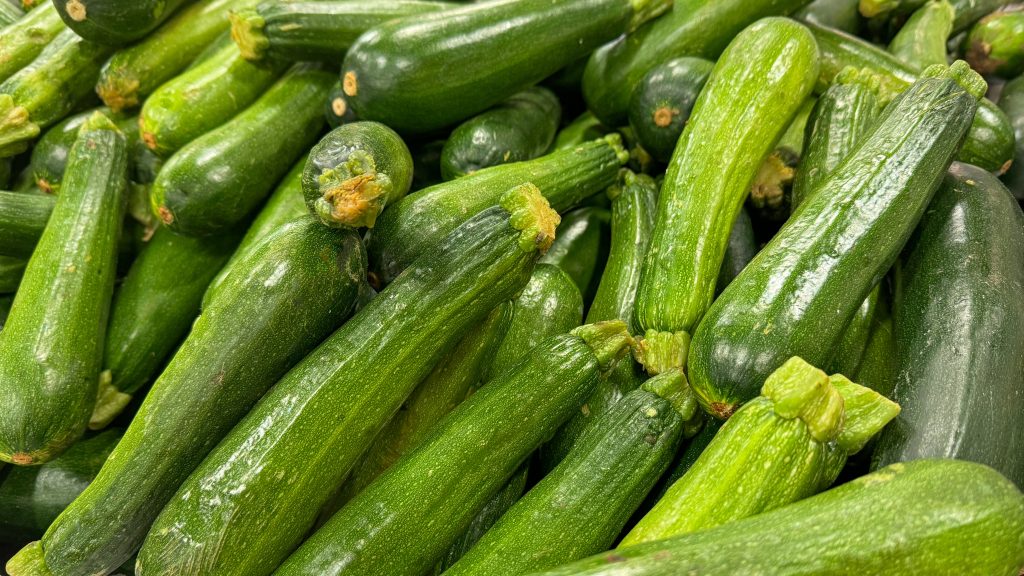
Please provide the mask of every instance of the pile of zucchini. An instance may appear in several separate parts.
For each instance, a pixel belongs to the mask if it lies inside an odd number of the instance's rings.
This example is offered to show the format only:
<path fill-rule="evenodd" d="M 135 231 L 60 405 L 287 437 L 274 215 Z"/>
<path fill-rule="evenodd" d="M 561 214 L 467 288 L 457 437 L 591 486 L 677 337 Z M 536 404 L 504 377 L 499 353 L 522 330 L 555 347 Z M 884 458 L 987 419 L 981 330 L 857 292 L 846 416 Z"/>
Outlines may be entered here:
<path fill-rule="evenodd" d="M 1019 576 L 1024 570 L 1024 3 L 994 0 L 0 0 L 0 561 L 7 576 L 476 576 L 881 575 Z"/>

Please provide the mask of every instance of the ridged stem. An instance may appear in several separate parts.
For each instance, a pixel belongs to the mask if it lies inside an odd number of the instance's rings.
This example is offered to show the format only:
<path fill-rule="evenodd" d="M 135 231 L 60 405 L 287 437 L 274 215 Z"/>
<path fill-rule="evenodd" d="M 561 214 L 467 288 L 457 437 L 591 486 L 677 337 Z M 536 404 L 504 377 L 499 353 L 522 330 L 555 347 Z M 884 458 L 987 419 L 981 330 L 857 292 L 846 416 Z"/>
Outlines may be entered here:
<path fill-rule="evenodd" d="M 859 452 L 867 443 L 875 435 L 900 413 L 901 407 L 881 394 L 871 389 L 853 382 L 841 375 L 837 374 L 829 377 L 830 382 L 843 398 L 845 417 L 845 422 L 837 438 L 838 445 L 850 456 Z"/>
<path fill-rule="evenodd" d="M 648 379 L 643 383 L 642 388 L 668 401 L 676 412 L 680 414 L 684 422 L 689 422 L 697 416 L 698 405 L 696 395 L 689 386 L 684 371 L 680 368 L 673 368 Z"/>
<path fill-rule="evenodd" d="M 783 418 L 789 419 L 800 418 L 807 426 L 812 437 L 819 442 L 827 442 L 836 438 L 843 424 L 844 414 L 844 405 L 842 397 L 824 372 L 795 355 L 769 376 L 762 389 L 762 394 L 773 402 L 775 413 Z"/>
<path fill-rule="evenodd" d="M 971 69 L 969 65 L 963 60 L 957 60 L 951 66 L 933 65 L 925 69 L 920 78 L 952 79 L 956 82 L 978 101 L 982 99 L 987 91 L 988 85 L 981 75 Z"/>
<path fill-rule="evenodd" d="M 526 183 L 515 187 L 504 194 L 500 201 L 500 206 L 510 213 L 510 224 L 517 230 L 521 232 L 519 243 L 520 248 L 527 252 L 538 251 L 542 254 L 548 250 L 555 239 L 555 230 L 562 219 L 556 211 L 552 210 L 547 200 L 536 186 L 531 183 Z"/>
<path fill-rule="evenodd" d="M 228 13 L 231 24 L 231 36 L 233 40 L 239 47 L 242 57 L 251 61 L 259 61 L 265 57 L 270 44 L 265 32 L 265 20 L 256 9 L 244 9 Z"/>
<path fill-rule="evenodd" d="M 629 333 L 625 322 L 617 320 L 599 322 L 578 327 L 570 332 L 580 338 L 593 350 L 602 371 L 606 372 L 612 369 L 617 361 L 625 354 L 632 344 L 633 340 Z"/>
<path fill-rule="evenodd" d="M 691 338 L 690 334 L 684 331 L 674 332 L 648 330 L 642 339 L 638 340 L 634 348 L 634 354 L 638 362 L 643 365 L 648 374 L 656 375 L 674 368 L 683 368 L 685 365 Z"/>
<path fill-rule="evenodd" d="M 321 222 L 330 227 L 373 227 L 393 188 L 393 184 L 388 176 L 377 172 L 375 162 L 372 156 L 362 151 L 354 151 L 346 161 L 335 168 L 326 170 L 318 177 L 318 185 L 323 195 L 315 202 L 315 211 Z"/>
<path fill-rule="evenodd" d="M 778 210 L 782 208 L 785 202 L 785 188 L 792 183 L 795 175 L 795 170 L 786 164 L 778 152 L 772 152 L 762 164 L 751 186 L 749 198 L 754 207 L 760 210 Z"/>
<path fill-rule="evenodd" d="M 112 385 L 112 376 L 110 370 L 104 370 L 101 374 L 97 394 L 97 400 L 88 424 L 89 428 L 93 430 L 99 430 L 107 427 L 114 418 L 121 413 L 132 399 L 132 395 L 124 393 Z"/>

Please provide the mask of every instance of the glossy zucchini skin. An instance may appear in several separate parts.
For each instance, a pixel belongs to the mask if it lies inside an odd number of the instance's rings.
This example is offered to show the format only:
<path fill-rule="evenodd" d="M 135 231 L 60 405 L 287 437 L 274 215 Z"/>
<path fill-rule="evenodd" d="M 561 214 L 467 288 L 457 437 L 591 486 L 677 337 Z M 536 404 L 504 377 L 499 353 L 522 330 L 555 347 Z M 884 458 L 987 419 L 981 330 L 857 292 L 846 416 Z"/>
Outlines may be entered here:
<path fill-rule="evenodd" d="M 496 203 L 504 192 L 513 187 L 530 181 L 540 189 L 555 210 L 563 212 L 615 182 L 619 168 L 629 159 L 618 135 L 610 135 L 573 148 L 560 150 L 531 161 L 493 167 L 456 180 L 431 186 L 403 199 L 382 214 L 366 240 L 372 271 L 380 285 L 388 284 L 419 255 L 475 214 Z"/>
<path fill-rule="evenodd" d="M 36 186 L 46 194 L 59 194 L 60 186 L 66 166 L 71 148 L 81 127 L 95 111 L 99 111 L 110 118 L 125 135 L 128 142 L 129 180 L 139 181 L 135 174 L 137 161 L 142 160 L 139 156 L 137 132 L 137 123 L 133 117 L 117 114 L 106 108 L 97 108 L 70 116 L 47 130 L 35 144 L 30 157 L 29 172 Z"/>
<path fill-rule="evenodd" d="M 115 53 L 104 65 L 96 85 L 96 91 L 106 105 L 117 111 L 138 106 L 149 94 L 182 71 L 229 27 L 227 10 L 249 4 L 252 0 L 199 0 L 184 8 L 153 33 L 140 42 Z"/>
<path fill-rule="evenodd" d="M 305 542 L 277 571 L 278 575 L 318 574 L 336 576 L 343 574 L 374 574 L 419 575 L 434 565 L 481 508 L 507 481 L 523 460 L 577 408 L 595 386 L 603 369 L 607 369 L 626 349 L 631 339 L 621 321 L 602 324 L 589 325 L 543 341 L 536 350 L 510 370 L 488 384 L 441 422 L 428 441 L 389 470 Z M 436 528 L 426 532 L 422 527 L 432 519 Z"/>
<path fill-rule="evenodd" d="M 0 81 L 5 80 L 30 63 L 44 50 L 45 46 L 63 30 L 64 26 L 52 4 L 47 3 L 31 10 L 19 20 L 0 29 Z"/>
<path fill-rule="evenodd" d="M 1013 78 L 1024 72 L 1024 6 L 1011 6 L 1006 9 L 995 12 L 981 19 L 971 30 L 966 41 L 967 47 L 966 58 L 973 68 L 984 74 L 996 74 L 1008 78 Z"/>
<path fill-rule="evenodd" d="M 682 367 L 686 359 L 685 343 L 712 301 L 731 230 L 761 164 L 809 94 L 817 77 L 817 51 L 812 36 L 801 24 L 782 18 L 765 18 L 747 28 L 733 40 L 717 62 L 673 154 L 660 192 L 656 224 L 640 277 L 635 313 L 637 327 L 645 333 L 640 348 L 640 359 L 650 374 L 672 366 Z M 706 170 L 707 165 L 730 166 L 722 170 Z"/>
<path fill-rule="evenodd" d="M 889 51 L 913 69 L 920 71 L 931 65 L 938 64 L 947 65 L 946 44 L 953 27 L 955 11 L 952 5 L 946 0 L 930 1 L 914 12 L 889 44 Z"/>
<path fill-rule="evenodd" d="M 52 196 L 0 191 L 0 255 L 11 257 L 29 258 L 43 233 L 54 207 L 56 199 Z"/>
<path fill-rule="evenodd" d="M 246 251 L 260 243 L 263 239 L 289 223 L 300 218 L 308 213 L 302 192 L 301 178 L 305 163 L 305 158 L 301 158 L 292 168 L 279 183 L 250 225 L 219 276 L 223 276 L 230 264 L 242 256 Z"/>
<path fill-rule="evenodd" d="M 446 142 L 441 155 L 441 172 L 445 180 L 451 180 L 490 166 L 534 159 L 543 155 L 551 146 L 561 119 L 561 105 L 553 92 L 544 87 L 532 87 L 513 96 L 459 125 L 451 134 Z"/>
<path fill-rule="evenodd" d="M 786 15 L 805 4 L 808 0 L 677 0 L 671 12 L 624 37 L 619 38 L 595 51 L 590 57 L 583 76 L 583 93 L 589 110 L 607 126 L 618 126 L 626 124 L 630 99 L 639 82 L 652 68 L 673 58 L 689 56 L 715 60 L 736 35 L 747 26 L 764 17 Z"/>
<path fill-rule="evenodd" d="M 680 57 L 668 61 L 653 68 L 641 79 L 633 93 L 629 106 L 629 122 L 637 139 L 647 152 L 660 162 L 667 163 L 670 159 L 698 96 L 706 83 L 714 66 L 712 61 L 694 57 Z"/>
<path fill-rule="evenodd" d="M 322 339 L 343 322 L 353 308 L 365 268 L 365 257 L 357 234 L 328 230 L 310 217 L 279 230 L 234 264 L 220 285 L 206 295 L 202 312 L 190 333 L 148 393 L 119 446 L 89 488 L 52 524 L 41 540 L 43 557 L 30 569 L 12 574 L 90 574 L 111 572 L 137 551 L 153 521 L 181 484 L 230 429 L 272 385 Z M 29 557 L 31 547 L 22 551 Z"/>
<path fill-rule="evenodd" d="M 1001 178 L 1018 201 L 1024 199 L 1024 77 L 1020 77 L 1005 84 L 1000 96 L 999 106 L 1009 119 L 1015 136 L 1015 151 L 1011 167 Z"/>
<path fill-rule="evenodd" d="M 395 20 L 378 26 L 373 34 L 364 35 L 348 50 L 342 70 L 346 94 L 359 117 L 387 124 L 402 133 L 426 133 L 448 126 L 485 110 L 536 83 L 639 24 L 671 8 L 668 0 L 577 0 L 553 3 L 548 0 L 500 0 L 421 15 L 409 20 Z M 448 70 L 459 70 L 457 81 L 438 81 Z"/>
<path fill-rule="evenodd" d="M 893 462 L 927 458 L 954 458 L 976 461 L 993 467 L 1020 486 L 1024 486 L 1024 460 L 1019 456 L 1024 434 L 1014 423 L 1024 404 L 1018 392 L 1024 380 L 1024 359 L 1009 348 L 1024 324 L 1024 305 L 1018 297 L 1024 285 L 1024 214 L 996 177 L 969 165 L 955 164 L 924 218 L 908 249 L 898 280 L 894 311 L 895 340 L 898 371 L 894 398 L 906 407 L 904 413 L 880 438 L 873 458 L 876 468 Z"/>
<path fill-rule="evenodd" d="M 818 188 L 837 187 L 845 191 L 844 195 L 814 194 L 804 201 L 782 229 L 713 304 L 695 334 L 688 361 L 691 383 L 706 410 L 720 418 L 727 418 L 741 403 L 754 397 L 767 376 L 790 356 L 799 356 L 816 365 L 824 365 L 842 336 L 843 328 L 893 262 L 908 239 L 966 135 L 985 82 L 962 61 L 949 68 L 936 67 L 888 105 L 868 137 L 844 160 Z"/>
<path fill-rule="evenodd" d="M 91 42 L 114 46 L 124 45 L 144 37 L 166 20 L 181 6 L 190 4 L 192 0 L 134 0 L 129 3 L 112 0 L 52 0 L 64 24 L 79 36 Z"/>
<path fill-rule="evenodd" d="M 272 61 L 256 65 L 242 58 L 236 45 L 228 41 L 192 67 L 155 90 L 146 100 L 140 112 L 140 129 L 145 144 L 160 156 L 166 158 L 192 141 L 224 124 L 259 98 L 281 75 L 285 68 L 283 64 Z"/>
<path fill-rule="evenodd" d="M 890 300 L 886 290 L 881 290 L 875 311 L 872 318 L 870 335 L 858 368 L 853 378 L 860 383 L 880 393 L 888 398 L 892 398 L 896 382 L 896 365 L 893 323 Z"/>
<path fill-rule="evenodd" d="M 802 22 L 809 22 L 838 29 L 851 34 L 857 34 L 862 26 L 862 17 L 858 9 L 859 0 L 813 0 L 795 12 L 794 17 Z"/>
<path fill-rule="evenodd" d="M 263 2 L 256 6 L 233 11 L 231 15 L 232 25 L 232 36 L 247 60 L 275 58 L 287 61 L 320 61 L 336 65 L 344 59 L 347 49 L 365 32 L 388 21 L 452 8 L 458 4 L 433 0 L 376 0 L 370 3 L 359 0 L 332 0 Z"/>
<path fill-rule="evenodd" d="M 556 240 L 540 262 L 557 265 L 568 273 L 579 289 L 585 302 L 591 301 L 597 288 L 607 256 L 608 248 L 607 244 L 610 213 L 606 209 L 591 206 L 580 208 L 565 214 L 556 234 Z"/>
<path fill-rule="evenodd" d="M 64 187 L 44 231 L 28 263 L 0 342 L 0 399 L 7 408 L 0 417 L 0 459 L 19 465 L 36 465 L 55 458 L 82 434 L 95 399 L 105 328 L 114 283 L 118 241 L 126 206 L 127 145 L 124 137 L 110 120 L 98 113 L 85 123 L 71 152 Z"/>
<path fill-rule="evenodd" d="M 257 208 L 300 155 L 313 143 L 325 121 L 319 107 L 333 81 L 331 74 L 314 66 L 299 64 L 294 67 L 247 109 L 226 123 L 191 142 L 173 155 L 162 168 L 151 191 L 152 209 L 163 223 L 177 233 L 199 236 L 221 233 L 239 223 Z"/>
<path fill-rule="evenodd" d="M 820 52 L 821 62 L 818 90 L 823 91 L 843 69 L 849 66 L 859 69 L 866 69 L 880 75 L 884 88 L 899 92 L 914 82 L 917 76 L 914 70 L 891 54 L 860 39 L 842 32 L 813 24 L 808 24 L 815 38 Z M 976 165 L 990 171 L 1002 173 L 1008 168 L 1014 153 L 1014 143 L 1013 132 L 1008 119 L 991 101 L 983 99 L 974 118 L 969 136 L 957 156 L 957 160 Z"/>
<path fill-rule="evenodd" d="M 284 377 L 232 431 L 182 486 L 152 527 L 138 559 L 139 571 L 194 573 L 209 571 L 250 575 L 270 573 L 303 539 L 323 504 L 413 389 L 466 332 L 525 285 L 540 250 L 551 241 L 557 216 L 544 205 L 536 188 L 526 185 L 509 191 L 502 204 L 477 215 L 420 258 L 414 266 L 379 294 Z M 332 422 L 331 435 L 323 435 L 321 424 Z"/>
<path fill-rule="evenodd" d="M 331 227 L 372 228 L 379 214 L 387 207 L 401 200 L 409 190 L 412 181 L 413 161 L 408 148 L 400 136 L 385 125 L 375 122 L 364 121 L 345 124 L 331 131 L 314 146 L 310 152 L 302 175 L 302 189 L 307 207 L 323 224 Z"/>
<path fill-rule="evenodd" d="M 922 573 L 979 576 L 1013 576 L 1024 563 L 1019 536 L 1024 527 L 1024 500 L 1013 484 L 991 469 L 971 462 L 936 460 L 893 465 L 797 503 L 712 530 L 616 550 L 530 576 L 609 576 L 627 573 L 631 576 L 669 576 L 694 572 L 709 576 L 727 576 L 755 571 L 774 576 L 797 573 L 809 576 L 852 576 L 858 574 L 885 574 L 891 576 L 910 576 Z M 902 536 L 899 547 L 892 547 L 892 537 L 896 532 Z"/>
<path fill-rule="evenodd" d="M 746 209 L 742 208 L 738 214 L 731 230 L 728 243 L 716 282 L 716 294 L 720 294 L 742 271 L 756 255 L 759 249 L 759 245 L 756 239 L 751 218 Z"/>

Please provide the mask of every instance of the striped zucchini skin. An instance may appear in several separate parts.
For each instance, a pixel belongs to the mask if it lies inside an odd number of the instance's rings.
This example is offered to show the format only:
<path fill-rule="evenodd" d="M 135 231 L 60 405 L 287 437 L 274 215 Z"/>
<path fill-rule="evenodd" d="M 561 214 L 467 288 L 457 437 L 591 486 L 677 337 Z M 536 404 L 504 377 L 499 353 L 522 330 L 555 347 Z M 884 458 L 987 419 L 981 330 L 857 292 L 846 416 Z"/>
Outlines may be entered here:
<path fill-rule="evenodd" d="M 92 42 L 114 46 L 127 44 L 145 36 L 173 14 L 180 7 L 188 4 L 193 0 L 134 0 L 129 3 L 112 0 L 54 0 L 53 3 L 65 24 L 78 35 Z"/>
<path fill-rule="evenodd" d="M 1004 85 L 999 102 L 1000 107 L 1010 120 L 1015 138 L 1015 150 L 1013 162 L 1009 170 L 1002 177 L 1003 181 L 1017 200 L 1024 199 L 1024 76 L 1011 81 Z"/>
<path fill-rule="evenodd" d="M 889 51 L 904 63 L 917 71 L 921 71 L 931 65 L 938 64 L 944 65 L 948 64 L 946 43 L 952 30 L 955 13 L 953 6 L 946 0 L 929 2 L 914 12 L 889 44 Z"/>
<path fill-rule="evenodd" d="M 16 575 L 41 573 L 68 574 L 110 573 L 135 553 L 160 510 L 202 459 L 278 378 L 345 320 L 353 306 L 365 272 L 365 257 L 357 234 L 327 230 L 310 217 L 283 228 L 238 261 L 224 279 L 206 298 L 203 310 L 187 338 L 153 386 L 111 458 L 88 489 L 52 524 L 41 540 L 43 558 Z M 30 558 L 33 548 L 25 548 L 22 553 Z"/>
<path fill-rule="evenodd" d="M 6 27 L 24 17 L 25 13 L 20 6 L 17 6 L 10 2 L 3 2 L 0 6 L 0 28 Z"/>
<path fill-rule="evenodd" d="M 556 234 L 556 240 L 541 262 L 557 265 L 568 273 L 579 289 L 585 302 L 591 301 L 596 291 L 607 258 L 610 214 L 605 208 L 586 206 L 565 214 Z"/>
<path fill-rule="evenodd" d="M 695 333 L 688 361 L 690 381 L 706 410 L 720 418 L 727 418 L 741 403 L 754 397 L 767 376 L 791 356 L 797 355 L 816 365 L 824 365 L 842 336 L 843 328 L 899 254 L 929 202 L 967 132 L 985 82 L 962 62 L 944 70 L 936 70 L 891 102 L 869 135 L 819 188 L 834 187 L 846 191 L 844 195 L 811 194 L 782 229 L 714 303 Z"/>
<path fill-rule="evenodd" d="M 1020 535 L 1024 530 L 1024 497 L 1009 481 L 988 467 L 968 462 L 934 460 L 895 464 L 798 503 L 711 530 L 617 550 L 530 576 L 672 576 L 695 572 L 708 576 L 756 573 L 776 576 L 797 573 L 813 576 L 851 576 L 859 574 L 884 574 L 892 576 L 911 576 L 925 573 L 971 576 L 1014 576 L 1024 564 Z M 900 534 L 900 545 L 893 547 L 892 534 Z"/>
<path fill-rule="evenodd" d="M 623 322 L 619 321 L 588 326 L 545 340 L 527 358 L 480 390 L 438 425 L 428 441 L 389 470 L 305 542 L 276 572 L 281 576 L 311 574 L 328 576 L 368 574 L 418 575 L 433 567 L 482 506 L 502 487 L 524 459 L 578 407 L 595 386 L 602 372 L 623 352 L 630 339 Z M 432 520 L 432 530 L 422 530 Z"/>
<path fill-rule="evenodd" d="M 27 258 L 31 255 L 44 231 L 54 207 L 56 199 L 52 196 L 0 191 L 0 256 Z"/>
<path fill-rule="evenodd" d="M 640 357 L 649 373 L 686 363 L 685 343 L 712 301 L 731 230 L 758 169 L 812 89 L 817 76 L 817 50 L 812 36 L 802 25 L 782 18 L 766 18 L 742 31 L 722 54 L 696 104 L 671 160 L 659 198 L 658 212 L 650 247 L 642 267 L 635 312 L 637 327 L 645 333 Z M 721 170 L 706 170 L 707 165 L 728 166 Z"/>
<path fill-rule="evenodd" d="M 0 29 L 0 82 L 5 80 L 30 63 L 42 52 L 46 45 L 65 28 L 51 1 L 31 10 L 18 21 Z"/>
<path fill-rule="evenodd" d="M 361 309 L 358 314 L 291 370 L 231 432 L 182 486 L 154 524 L 138 558 L 139 571 L 189 574 L 210 571 L 250 575 L 270 573 L 302 540 L 322 505 L 413 389 L 449 349 L 496 306 L 525 286 L 539 251 L 550 245 L 557 216 L 546 206 L 535 187 L 524 185 L 505 194 L 502 204 L 477 215 L 420 258 L 415 265 Z M 331 434 L 323 435 L 324 423 L 330 423 Z"/>
<path fill-rule="evenodd" d="M 955 458 L 975 461 L 994 467 L 1018 485 L 1024 487 L 1024 431 L 1016 424 L 1024 405 L 1024 360 L 1014 345 L 1024 328 L 1024 304 L 1019 297 L 1024 287 L 1024 215 L 1002 184 L 991 174 L 970 165 L 956 163 L 924 217 L 900 267 L 894 311 L 897 375 L 894 398 L 906 407 L 900 418 L 880 438 L 874 456 L 874 466 L 881 467 L 893 462 L 927 458 Z"/>
<path fill-rule="evenodd" d="M 82 127 L 69 159 L 64 188 L 25 271 L 0 341 L 0 404 L 8 407 L 0 417 L 0 459 L 20 465 L 40 464 L 57 456 L 83 433 L 95 398 L 106 324 L 114 282 L 118 241 L 126 206 L 127 145 L 124 137 L 107 117 L 97 113 Z"/>

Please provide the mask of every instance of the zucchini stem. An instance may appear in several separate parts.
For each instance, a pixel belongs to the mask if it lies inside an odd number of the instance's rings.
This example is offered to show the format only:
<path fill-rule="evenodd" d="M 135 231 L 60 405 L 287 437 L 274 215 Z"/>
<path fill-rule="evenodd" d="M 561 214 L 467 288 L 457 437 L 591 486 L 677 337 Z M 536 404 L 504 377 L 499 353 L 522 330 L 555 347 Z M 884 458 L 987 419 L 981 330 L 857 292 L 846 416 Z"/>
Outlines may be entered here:
<path fill-rule="evenodd" d="M 11 94 L 0 94 L 0 158 L 13 156 L 27 149 L 28 141 L 37 137 L 40 133 L 40 127 L 30 119 L 30 113 L 26 108 L 16 105 Z"/>
<path fill-rule="evenodd" d="M 377 217 L 384 208 L 393 188 L 393 184 L 388 176 L 377 172 L 374 160 L 370 155 L 360 151 L 355 151 L 350 155 L 349 159 L 335 168 L 326 170 L 320 175 L 318 183 L 323 196 L 315 201 L 315 211 L 321 222 L 330 227 L 372 228 Z"/>
<path fill-rule="evenodd" d="M 819 442 L 827 442 L 836 438 L 843 424 L 844 418 L 844 403 L 843 398 L 824 372 L 795 355 L 769 376 L 762 389 L 762 394 L 773 402 L 774 410 L 780 417 L 788 419 L 800 418 L 807 426 L 812 437 Z"/>
<path fill-rule="evenodd" d="M 132 399 L 132 395 L 124 393 L 112 385 L 112 376 L 110 370 L 104 370 L 100 375 L 97 397 L 97 401 L 87 426 L 92 430 L 100 430 L 108 426 L 115 417 L 120 414 Z"/>
<path fill-rule="evenodd" d="M 510 190 L 503 195 L 500 201 L 500 206 L 510 213 L 510 225 L 521 232 L 519 244 L 520 248 L 527 252 L 537 251 L 542 254 L 546 252 L 553 242 L 555 237 L 555 231 L 561 219 L 557 212 L 552 210 L 548 201 L 534 184 L 527 182 Z"/>
<path fill-rule="evenodd" d="M 270 45 L 269 40 L 265 33 L 265 19 L 254 8 L 228 12 L 231 25 L 231 37 L 238 46 L 242 57 L 251 61 L 259 61 L 265 57 Z"/>
<path fill-rule="evenodd" d="M 643 24 L 659 16 L 672 9 L 673 5 L 673 0 L 631 0 L 633 10 L 633 14 L 628 29 L 629 32 L 633 32 Z"/>
<path fill-rule="evenodd" d="M 883 428 L 900 413 L 901 409 L 899 405 L 878 392 L 867 387 L 855 383 L 837 373 L 829 378 L 832 385 L 842 397 L 844 402 L 845 420 L 837 439 L 838 445 L 849 455 L 856 454 Z"/>
<path fill-rule="evenodd" d="M 643 383 L 642 388 L 668 401 L 675 411 L 679 413 L 685 423 L 699 417 L 697 397 L 689 385 L 684 372 L 681 368 L 671 368 L 649 379 Z"/>
<path fill-rule="evenodd" d="M 578 327 L 569 333 L 581 338 L 595 354 L 599 366 L 602 372 L 607 372 L 614 368 L 616 363 L 629 349 L 633 343 L 633 339 L 629 333 L 625 322 L 618 320 L 598 322 Z"/>
<path fill-rule="evenodd" d="M 638 340 L 634 348 L 634 355 L 639 363 L 643 365 L 649 375 L 656 375 L 674 368 L 684 368 L 690 344 L 691 336 L 687 331 L 670 332 L 666 331 L 648 330 L 642 339 Z"/>

